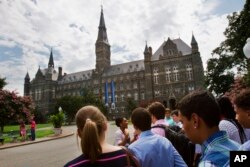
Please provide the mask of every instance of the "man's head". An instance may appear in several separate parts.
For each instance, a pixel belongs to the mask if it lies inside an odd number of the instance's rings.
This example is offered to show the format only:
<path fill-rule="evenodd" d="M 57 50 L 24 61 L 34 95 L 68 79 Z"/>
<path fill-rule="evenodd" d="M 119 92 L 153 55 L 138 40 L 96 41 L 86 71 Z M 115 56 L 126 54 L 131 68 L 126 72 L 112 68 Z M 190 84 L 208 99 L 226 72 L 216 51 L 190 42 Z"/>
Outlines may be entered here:
<path fill-rule="evenodd" d="M 179 121 L 179 110 L 173 110 L 171 113 L 172 118 L 174 121 L 174 122 L 178 123 Z"/>
<path fill-rule="evenodd" d="M 169 119 L 170 117 L 171 119 L 171 110 L 168 108 L 166 108 L 165 111 L 165 117 Z"/>
<path fill-rule="evenodd" d="M 236 118 L 239 122 L 244 128 L 250 128 L 250 89 L 248 89 L 243 91 L 235 98 L 234 102 L 234 106 L 236 113 Z"/>
<path fill-rule="evenodd" d="M 155 123 L 155 121 L 162 119 L 166 118 L 165 117 L 165 109 L 164 105 L 159 102 L 156 102 L 152 103 L 152 104 L 148 106 L 148 110 L 152 117 L 150 118 L 152 118 L 152 122 Z"/>
<path fill-rule="evenodd" d="M 151 128 L 151 118 L 150 114 L 146 109 L 139 107 L 135 109 L 134 109 L 131 116 L 131 120 L 134 127 L 134 128 L 139 130 L 142 131 L 150 130 Z"/>
<path fill-rule="evenodd" d="M 118 128 L 119 127 L 123 129 L 124 127 L 124 129 L 128 128 L 128 122 L 126 118 L 125 118 L 120 117 L 116 118 L 115 122 Z"/>
<path fill-rule="evenodd" d="M 210 92 L 202 90 L 197 90 L 187 95 L 179 101 L 178 106 L 177 106 L 180 111 L 180 120 L 183 124 L 183 128 L 187 135 L 190 139 L 192 141 L 195 143 L 202 143 L 204 138 L 201 137 L 208 135 L 210 135 L 207 133 L 211 133 L 214 130 L 218 129 L 218 125 L 220 120 L 220 109 L 218 104 L 216 100 L 212 94 Z M 205 135 L 200 135 L 202 133 Z"/>

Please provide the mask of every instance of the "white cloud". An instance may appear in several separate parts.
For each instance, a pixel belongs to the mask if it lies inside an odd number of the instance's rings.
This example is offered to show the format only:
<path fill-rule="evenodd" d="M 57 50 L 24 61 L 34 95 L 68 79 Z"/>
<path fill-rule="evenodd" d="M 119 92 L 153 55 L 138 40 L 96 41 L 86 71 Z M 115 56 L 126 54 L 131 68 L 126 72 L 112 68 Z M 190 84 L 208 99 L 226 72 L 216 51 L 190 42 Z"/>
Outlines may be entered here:
<path fill-rule="evenodd" d="M 6 77 L 9 84 L 5 87 L 12 90 L 16 89 L 21 95 L 23 92 L 23 83 L 27 70 L 33 79 L 40 64 L 42 69 L 48 66 L 50 47 L 53 47 L 54 53 L 54 58 L 56 69 L 59 65 L 63 67 L 63 71 L 68 73 L 91 69 L 95 68 L 95 43 L 97 36 L 100 14 L 100 0 L 83 1 L 75 0 L 45 0 L 39 1 L 29 0 L 14 0 L 10 1 L 0 1 L 0 19 L 1 23 L 0 30 L 0 46 L 9 47 L 10 51 L 16 46 L 20 47 L 23 50 L 20 56 L 13 59 L 0 62 L 1 77 Z M 215 0 L 208 1 L 204 0 L 191 0 L 187 1 L 179 0 L 160 0 L 156 1 L 142 0 L 128 0 L 124 1 L 110 0 L 104 2 L 104 14 L 107 30 L 109 42 L 113 51 L 111 55 L 112 64 L 125 62 L 142 59 L 146 40 L 155 52 L 163 41 L 169 37 L 173 39 L 180 36 L 186 43 L 190 45 L 192 32 L 193 31 L 199 46 L 204 65 L 211 56 L 211 52 L 224 39 L 223 32 L 227 25 L 226 14 L 222 15 L 211 13 L 222 3 Z"/>

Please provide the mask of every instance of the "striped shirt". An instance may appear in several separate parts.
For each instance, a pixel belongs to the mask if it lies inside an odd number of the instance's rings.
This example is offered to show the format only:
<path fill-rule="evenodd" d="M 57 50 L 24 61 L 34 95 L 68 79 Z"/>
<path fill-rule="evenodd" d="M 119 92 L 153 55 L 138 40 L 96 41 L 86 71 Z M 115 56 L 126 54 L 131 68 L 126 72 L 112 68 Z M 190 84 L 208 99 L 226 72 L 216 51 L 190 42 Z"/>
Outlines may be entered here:
<path fill-rule="evenodd" d="M 200 159 L 199 166 L 200 167 L 222 167 L 229 166 L 230 150 L 238 150 L 240 145 L 236 142 L 232 140 L 229 139 L 228 136 L 225 131 L 218 131 L 209 137 L 202 145 L 202 155 Z"/>
<path fill-rule="evenodd" d="M 127 166 L 127 155 L 125 151 L 123 150 L 119 150 L 117 151 L 106 153 L 101 154 L 98 159 L 95 163 L 91 163 L 89 159 L 88 159 L 83 155 L 81 155 L 73 160 L 67 163 L 64 167 L 123 167 Z"/>

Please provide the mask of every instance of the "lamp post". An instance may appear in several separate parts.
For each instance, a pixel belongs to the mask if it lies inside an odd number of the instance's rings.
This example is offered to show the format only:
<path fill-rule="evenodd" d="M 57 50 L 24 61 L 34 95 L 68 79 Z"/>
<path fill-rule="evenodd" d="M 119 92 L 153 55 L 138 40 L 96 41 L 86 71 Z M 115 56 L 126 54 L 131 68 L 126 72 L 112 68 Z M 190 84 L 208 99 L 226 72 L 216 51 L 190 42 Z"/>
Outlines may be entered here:
<path fill-rule="evenodd" d="M 246 78 L 247 76 L 246 80 L 249 87 L 250 85 L 250 38 L 248 38 L 244 47 L 243 46 L 243 51 L 248 60 L 247 61 L 247 71 L 248 69 L 247 73 Z"/>

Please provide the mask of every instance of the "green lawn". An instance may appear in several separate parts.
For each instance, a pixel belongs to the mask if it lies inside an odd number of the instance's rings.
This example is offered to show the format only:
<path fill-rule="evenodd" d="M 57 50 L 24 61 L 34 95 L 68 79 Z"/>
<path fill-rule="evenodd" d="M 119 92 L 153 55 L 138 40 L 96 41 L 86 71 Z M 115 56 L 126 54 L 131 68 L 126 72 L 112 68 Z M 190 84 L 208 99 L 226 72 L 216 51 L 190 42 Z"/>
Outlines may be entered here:
<path fill-rule="evenodd" d="M 4 143 L 8 143 L 12 141 L 11 135 L 9 134 L 14 134 L 14 136 L 17 136 L 17 140 L 21 141 L 21 138 L 19 134 L 19 125 L 9 125 L 4 127 L 3 137 L 4 139 Z M 36 138 L 40 138 L 45 137 L 54 133 L 53 130 L 53 125 L 51 124 L 37 124 L 36 127 Z M 27 134 L 28 134 L 30 129 L 30 125 L 26 125 Z"/>

